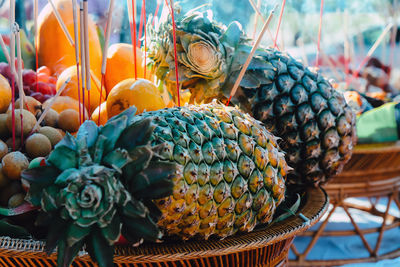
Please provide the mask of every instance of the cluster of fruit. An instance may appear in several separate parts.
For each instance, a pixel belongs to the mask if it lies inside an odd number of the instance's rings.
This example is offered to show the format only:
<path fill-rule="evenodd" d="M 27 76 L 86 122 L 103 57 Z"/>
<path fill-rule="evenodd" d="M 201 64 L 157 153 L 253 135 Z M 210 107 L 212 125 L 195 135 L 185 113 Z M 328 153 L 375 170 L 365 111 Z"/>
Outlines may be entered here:
<path fill-rule="evenodd" d="M 0 93 L 2 97 L 0 104 L 0 158 L 1 162 L 0 167 L 0 207 L 14 208 L 24 203 L 24 198 L 28 188 L 21 183 L 21 172 L 30 167 L 40 165 L 50 153 L 54 147 L 64 136 L 67 131 L 72 133 L 77 131 L 79 127 L 79 113 L 74 109 L 69 108 L 56 102 L 47 112 L 35 130 L 34 128 L 38 121 L 48 106 L 51 98 L 43 104 L 31 96 L 26 96 L 25 99 L 24 109 L 20 110 L 20 99 L 15 100 L 14 123 L 13 120 L 11 98 L 11 88 L 6 78 L 0 75 Z M 15 138 L 11 138 L 14 130 Z"/>
<path fill-rule="evenodd" d="M 57 79 L 51 75 L 49 67 L 44 66 L 39 68 L 36 73 L 34 70 L 28 69 L 23 70 L 22 76 L 23 80 L 23 87 L 25 95 L 31 96 L 37 100 L 42 103 L 56 94 L 56 85 Z M 13 81 L 13 76 L 9 64 L 4 62 L 0 62 L 0 74 L 5 77 L 11 86 Z M 19 95 L 18 87 L 17 83 L 14 78 L 15 89 L 15 96 L 18 97 Z"/>

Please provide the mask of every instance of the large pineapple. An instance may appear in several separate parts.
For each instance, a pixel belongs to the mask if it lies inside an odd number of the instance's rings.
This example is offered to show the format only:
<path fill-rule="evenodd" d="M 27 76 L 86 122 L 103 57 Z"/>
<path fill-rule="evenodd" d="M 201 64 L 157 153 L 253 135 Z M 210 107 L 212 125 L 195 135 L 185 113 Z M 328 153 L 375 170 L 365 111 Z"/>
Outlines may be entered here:
<path fill-rule="evenodd" d="M 317 184 L 325 181 L 331 176 L 341 171 L 344 164 L 349 160 L 355 140 L 355 116 L 341 94 L 333 89 L 329 82 L 320 74 L 311 70 L 285 53 L 280 52 L 275 49 L 260 48 L 256 52 L 246 72 L 238 90 L 231 102 L 264 123 L 269 131 L 282 138 L 280 145 L 286 153 L 287 163 L 295 170 L 288 175 L 287 184 Z M 192 96 L 191 101 L 199 103 L 208 102 L 215 98 L 225 103 L 229 97 L 233 85 L 251 49 L 250 41 L 241 30 L 241 26 L 236 21 L 225 27 L 207 18 L 207 13 L 191 12 L 184 15 L 180 14 L 176 15 L 179 83 L 182 89 L 189 89 Z M 163 80 L 173 96 L 176 90 L 175 67 L 173 49 L 172 27 L 170 18 L 155 29 L 149 29 L 151 41 L 149 55 L 152 60 L 151 64 L 158 78 Z"/>
<path fill-rule="evenodd" d="M 180 236 L 183 240 L 196 235 L 205 239 L 212 235 L 226 237 L 238 231 L 251 231 L 256 225 L 271 222 L 276 208 L 285 198 L 285 176 L 288 168 L 283 154 L 277 146 L 276 139 L 257 121 L 234 108 L 214 103 L 205 105 L 160 110 L 134 116 L 135 109 L 131 108 L 112 118 L 102 127 L 98 127 L 92 122 L 84 122 L 75 138 L 68 134 L 55 148 L 47 160 L 48 165 L 27 170 L 22 177 L 31 185 L 27 199 L 34 205 L 41 207 L 46 214 L 39 219 L 46 222 L 49 229 L 46 251 L 50 252 L 58 245 L 59 266 L 67 266 L 85 243 L 91 256 L 100 263 L 108 255 L 112 255 L 113 245 L 121 234 L 130 241 L 136 243 L 145 240 L 158 241 L 163 234 Z M 106 261 L 103 266 L 111 266 L 112 262 Z"/>
<path fill-rule="evenodd" d="M 207 238 L 212 234 L 222 237 L 231 235 L 238 231 L 249 232 L 258 224 L 270 222 L 276 208 L 284 198 L 285 188 L 285 178 L 287 167 L 284 155 L 277 147 L 276 138 L 272 135 L 256 120 L 234 108 L 215 103 L 198 106 L 189 106 L 145 113 L 137 116 L 137 119 L 151 118 L 156 127 L 151 138 L 153 145 L 165 144 L 159 156 L 161 160 L 176 162 L 180 174 L 174 177 L 174 186 L 173 195 L 155 202 L 162 212 L 161 218 L 158 224 L 170 235 L 177 234 L 186 239 L 197 234 L 203 238 Z"/>

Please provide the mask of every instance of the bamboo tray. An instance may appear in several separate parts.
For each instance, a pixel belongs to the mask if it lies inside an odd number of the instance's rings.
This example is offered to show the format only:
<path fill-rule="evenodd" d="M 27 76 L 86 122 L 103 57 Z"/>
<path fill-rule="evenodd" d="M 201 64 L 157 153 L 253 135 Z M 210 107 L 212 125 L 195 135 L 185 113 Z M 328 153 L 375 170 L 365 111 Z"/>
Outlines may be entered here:
<path fill-rule="evenodd" d="M 385 231 L 398 227 L 400 227 L 400 218 L 396 213 L 391 214 L 390 205 L 394 202 L 400 210 L 400 201 L 399 197 L 400 189 L 400 142 L 396 143 L 391 143 L 368 145 L 360 145 L 356 147 L 350 160 L 345 166 L 343 172 L 333 178 L 324 187 L 329 196 L 332 208 L 317 230 L 304 233 L 303 235 L 312 237 L 311 241 L 303 252 L 299 252 L 293 244 L 292 249 L 296 256 L 295 260 L 291 261 L 291 265 L 296 266 L 331 266 L 351 263 L 368 262 L 381 260 L 400 256 L 400 248 L 384 254 L 379 253 Z M 361 238 L 364 248 L 368 251 L 369 257 L 353 259 L 327 260 L 307 260 L 306 258 L 318 240 L 318 239 L 324 236 L 350 236 L 356 238 Z M 344 209 L 346 214 L 355 230 L 338 230 L 324 231 L 324 230 L 335 210 L 340 207 Z M 351 209 L 355 209 L 382 218 L 382 224 L 378 227 L 362 229 L 358 226 L 351 213 Z M 369 199 L 368 205 L 357 205 L 346 200 L 352 197 L 364 197 Z M 374 248 L 366 239 L 365 234 L 378 233 L 378 237 Z M 385 210 L 384 211 L 376 209 L 379 199 L 387 199 Z"/>
<path fill-rule="evenodd" d="M 298 216 L 292 216 L 278 223 L 273 224 L 266 228 L 259 228 L 250 233 L 234 235 L 223 240 L 193 241 L 179 242 L 166 242 L 158 244 L 144 244 L 137 248 L 126 246 L 116 246 L 114 261 L 116 266 L 132 266 L 139 267 L 161 266 L 165 267 L 192 266 L 236 266 L 286 266 L 288 262 L 288 254 L 289 248 L 295 236 L 305 231 L 319 220 L 326 211 L 329 203 L 327 195 L 322 188 L 312 188 L 307 191 L 299 212 L 309 220 L 305 221 Z M 0 266 L 55 266 L 56 258 L 55 254 L 48 256 L 43 252 L 44 242 L 40 241 L 13 239 L 6 237 L 0 237 Z M 73 266 L 95 266 L 90 260 L 88 255 L 84 251 L 75 261 Z"/>

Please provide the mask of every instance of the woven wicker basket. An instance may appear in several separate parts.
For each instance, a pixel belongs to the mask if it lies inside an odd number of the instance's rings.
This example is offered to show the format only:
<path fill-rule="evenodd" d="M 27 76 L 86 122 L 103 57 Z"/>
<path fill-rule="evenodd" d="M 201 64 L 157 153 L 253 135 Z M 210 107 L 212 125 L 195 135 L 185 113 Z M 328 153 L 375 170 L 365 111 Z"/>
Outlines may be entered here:
<path fill-rule="evenodd" d="M 348 197 L 379 197 L 391 193 L 400 187 L 400 143 L 383 143 L 385 144 L 363 145 L 358 145 L 355 149 L 352 157 L 349 162 L 345 165 L 344 170 L 340 174 L 336 176 L 324 187 L 332 201 L 338 200 Z"/>
<path fill-rule="evenodd" d="M 302 234 L 312 238 L 306 249 L 301 252 L 293 245 L 292 249 L 297 258 L 289 263 L 294 266 L 335 266 L 344 264 L 376 261 L 400 256 L 400 249 L 395 248 L 391 251 L 384 254 L 380 253 L 381 245 L 383 241 L 383 236 L 386 231 L 400 226 L 400 217 L 396 214 L 390 212 L 391 203 L 395 203 L 400 210 L 400 143 L 387 143 L 385 144 L 357 145 L 350 160 L 345 166 L 343 172 L 332 178 L 330 182 L 323 187 L 328 194 L 332 205 L 332 208 L 318 229 Z M 312 249 L 317 243 L 320 238 L 326 236 L 347 236 L 353 238 L 360 238 L 369 256 L 361 258 L 322 260 L 308 260 L 306 256 L 312 253 Z M 334 212 L 338 208 L 343 208 L 350 221 L 355 230 L 332 230 L 326 231 L 325 228 Z M 374 216 L 381 217 L 382 224 L 377 227 L 360 229 L 350 209 L 354 209 L 368 213 Z M 369 198 L 370 202 L 366 205 L 353 203 L 345 200 L 354 197 L 364 197 Z M 387 199 L 386 209 L 383 211 L 376 208 L 379 199 Z M 378 236 L 375 243 L 368 242 L 365 235 L 377 232 Z"/>
<path fill-rule="evenodd" d="M 159 244 L 144 244 L 137 248 L 125 246 L 117 246 L 114 259 L 116 266 L 164 266 L 222 266 L 285 266 L 287 262 L 288 251 L 295 235 L 305 231 L 317 222 L 326 211 L 329 201 L 326 193 L 320 188 L 308 189 L 304 202 L 299 212 L 309 219 L 305 221 L 297 216 L 290 217 L 285 220 L 265 228 L 257 229 L 250 233 L 237 235 L 221 240 L 174 242 L 166 242 Z M 0 237 L 0 266 L 55 266 L 56 254 L 46 256 L 43 251 L 44 243 L 40 241 L 13 239 L 6 237 Z M 95 266 L 90 260 L 87 254 L 83 252 L 75 261 L 73 266 Z"/>

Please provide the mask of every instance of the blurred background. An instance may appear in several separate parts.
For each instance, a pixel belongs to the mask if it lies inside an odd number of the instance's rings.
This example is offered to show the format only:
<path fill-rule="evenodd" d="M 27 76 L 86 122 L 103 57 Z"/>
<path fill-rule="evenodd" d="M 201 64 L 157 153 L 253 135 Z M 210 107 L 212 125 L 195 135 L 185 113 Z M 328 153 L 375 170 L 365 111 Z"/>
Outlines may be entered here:
<path fill-rule="evenodd" d="M 333 78 L 338 82 L 345 81 L 346 63 L 350 74 L 357 68 L 384 29 L 390 22 L 394 25 L 373 54 L 378 61 L 373 64 L 365 64 L 376 68 L 361 72 L 360 77 L 370 75 L 378 78 L 384 76 L 391 88 L 378 85 L 382 89 L 396 94 L 400 91 L 399 50 L 398 44 L 400 39 L 398 24 L 399 24 L 397 0 L 324 0 L 321 41 L 321 55 L 318 62 L 325 75 Z M 320 16 L 320 0 L 287 0 L 284 11 L 277 41 L 278 48 L 309 65 L 314 66 L 317 48 L 318 31 Z M 224 24 L 228 24 L 234 20 L 239 21 L 248 35 L 253 38 L 258 35 L 263 24 L 252 7 L 249 0 L 224 1 L 216 0 L 183 0 L 175 3 L 185 12 L 200 5 L 208 6 L 214 18 Z M 110 43 L 124 42 L 131 43 L 127 10 L 127 2 L 123 0 L 117 0 L 113 17 L 113 32 Z M 264 35 L 262 45 L 267 46 L 272 45 L 275 36 L 282 0 L 263 1 L 259 0 L 252 0 L 258 7 L 265 19 L 276 4 L 278 5 L 277 12 L 269 27 L 270 32 Z M 17 20 L 25 29 L 29 36 L 32 31 L 33 1 L 17 0 Z M 99 28 L 99 32 L 103 32 L 109 0 L 89 0 L 89 12 Z M 136 0 L 137 28 L 139 28 L 140 16 L 142 6 L 145 2 L 146 19 L 155 14 L 156 10 L 159 16 L 166 2 L 159 0 Z M 0 0 L 0 33 L 8 34 L 8 18 L 9 1 Z M 43 8 L 48 0 L 39 0 L 39 9 Z M 358 78 L 356 82 L 364 86 L 369 83 Z M 347 52 L 348 61 L 344 60 Z"/>

